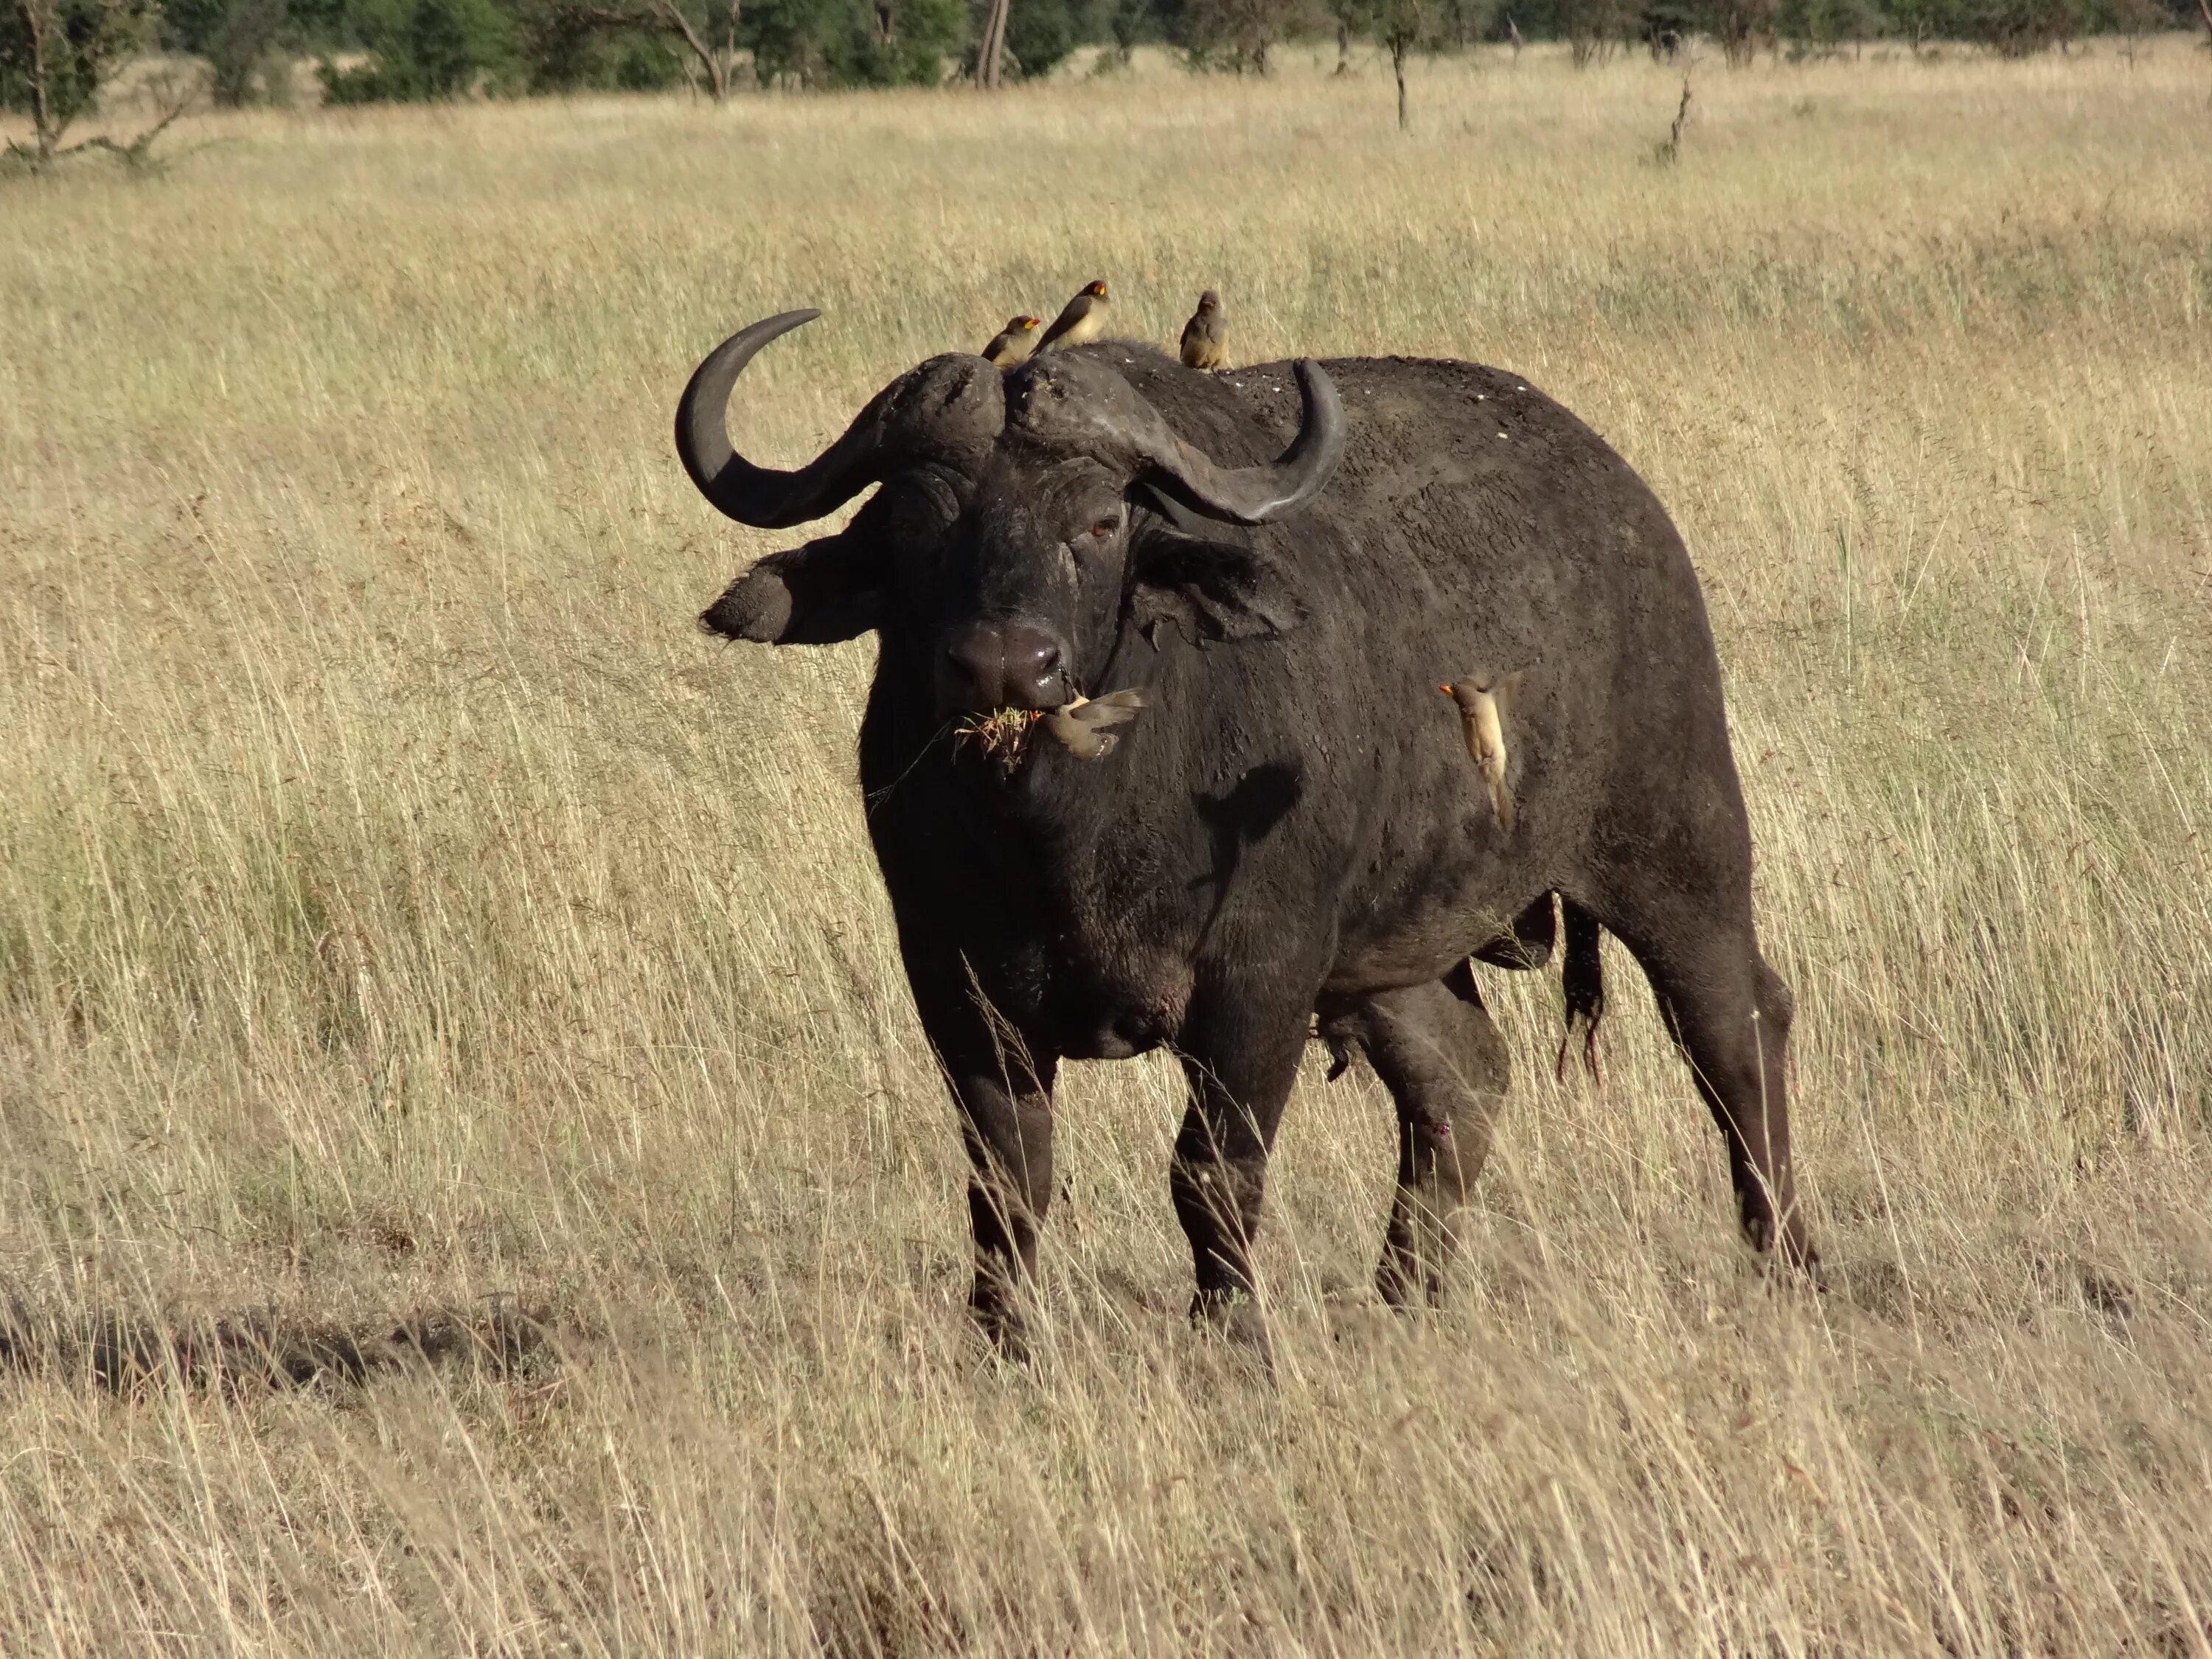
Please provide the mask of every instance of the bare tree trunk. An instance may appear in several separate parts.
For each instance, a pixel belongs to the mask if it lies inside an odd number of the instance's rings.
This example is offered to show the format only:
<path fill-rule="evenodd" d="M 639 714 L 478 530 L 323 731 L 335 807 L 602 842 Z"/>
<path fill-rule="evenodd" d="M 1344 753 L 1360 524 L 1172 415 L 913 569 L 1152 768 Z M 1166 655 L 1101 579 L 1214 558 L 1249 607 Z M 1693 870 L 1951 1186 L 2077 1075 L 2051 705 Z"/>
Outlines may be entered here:
<path fill-rule="evenodd" d="M 718 105 L 729 96 L 734 77 L 735 38 L 742 0 L 731 0 L 724 27 L 726 50 L 719 51 L 675 0 L 654 0 L 642 11 L 595 7 L 584 14 L 594 21 L 614 27 L 637 28 L 678 35 L 706 79 L 710 99 Z M 707 27 L 714 27 L 710 13 Z"/>
<path fill-rule="evenodd" d="M 1408 46 L 1402 39 L 1394 38 L 1390 44 L 1396 88 L 1398 125 L 1401 131 L 1407 130 L 1409 125 L 1408 106 L 1405 65 Z"/>
<path fill-rule="evenodd" d="M 980 82 L 986 89 L 998 89 L 1002 84 L 1004 41 L 1010 0 L 994 0 L 979 54 L 977 71 Z"/>
<path fill-rule="evenodd" d="M 653 9 L 661 19 L 681 33 L 688 48 L 700 64 L 708 81 L 710 98 L 718 105 L 726 98 L 729 88 L 729 66 L 674 0 L 659 0 Z"/>
<path fill-rule="evenodd" d="M 52 161 L 61 132 L 51 121 L 45 51 L 47 29 L 52 20 L 45 0 L 21 0 L 21 12 L 30 33 L 33 55 L 31 89 L 33 95 L 34 134 L 39 163 L 43 164 Z"/>
<path fill-rule="evenodd" d="M 2207 40 L 2208 47 L 2212 47 L 2212 0 L 2198 0 L 2198 9 L 2207 30 Z"/>
<path fill-rule="evenodd" d="M 1334 73 L 1338 76 L 1346 76 L 1350 70 L 1349 58 L 1351 38 L 1350 24 L 1340 18 L 1337 27 L 1337 40 L 1339 54 Z"/>

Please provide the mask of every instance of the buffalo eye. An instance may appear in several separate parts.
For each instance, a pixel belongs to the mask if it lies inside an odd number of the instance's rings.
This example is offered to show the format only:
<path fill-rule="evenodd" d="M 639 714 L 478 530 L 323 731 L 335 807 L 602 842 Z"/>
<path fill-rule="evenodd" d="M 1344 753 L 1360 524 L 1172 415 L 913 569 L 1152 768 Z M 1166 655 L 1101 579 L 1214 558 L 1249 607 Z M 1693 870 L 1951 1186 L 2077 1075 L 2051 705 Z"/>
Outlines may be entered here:
<path fill-rule="evenodd" d="M 1094 523 L 1089 532 L 1092 537 L 1103 540 L 1112 537 L 1121 528 L 1121 520 L 1117 515 L 1109 515 Z"/>

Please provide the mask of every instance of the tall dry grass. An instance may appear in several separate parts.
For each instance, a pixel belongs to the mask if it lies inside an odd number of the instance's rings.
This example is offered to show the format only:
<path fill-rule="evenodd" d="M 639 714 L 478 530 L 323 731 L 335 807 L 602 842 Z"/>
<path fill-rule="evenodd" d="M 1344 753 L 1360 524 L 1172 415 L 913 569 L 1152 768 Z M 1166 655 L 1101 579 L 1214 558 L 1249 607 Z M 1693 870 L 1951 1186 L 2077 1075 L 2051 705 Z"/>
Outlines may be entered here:
<path fill-rule="evenodd" d="M 2212 918 L 2207 918 L 2207 580 L 2212 580 L 2212 139 L 2202 57 L 2173 42 L 2148 57 L 1704 69 L 1680 164 L 1653 164 L 1680 83 L 1644 63 L 1422 65 L 1401 137 L 1387 77 L 1102 81 L 1007 94 L 559 104 L 204 122 L 221 141 L 149 181 L 95 170 L 0 192 L 0 1653 L 2212 1654 Z M 1224 291 L 1242 353 L 1452 352 L 1520 368 L 1612 438 L 1675 511 L 1708 584 L 1758 836 L 1763 927 L 1799 999 L 1800 1147 L 1835 1282 L 1826 1297 L 1762 1282 L 1734 1244 L 1718 1146 L 1624 957 L 1602 1091 L 1551 1081 L 1554 986 L 1492 974 L 1519 1081 L 1455 1310 L 1395 1321 L 1366 1291 L 1391 1173 L 1389 1109 L 1371 1081 L 1302 1082 L 1279 1153 L 1266 1250 L 1280 1364 L 1271 1385 L 1193 1334 L 1163 1169 L 1180 1101 L 1164 1064 L 1074 1066 L 1060 1092 L 1066 1192 L 1050 1227 L 1042 1362 L 1001 1370 L 966 1330 L 963 1160 L 902 984 L 849 775 L 869 652 L 714 649 L 689 620 L 735 568 L 779 542 L 714 521 L 672 464 L 668 411 L 693 359 L 737 322 L 800 303 L 828 310 L 749 378 L 740 441 L 780 459 L 808 453 L 890 374 L 1104 274 L 1132 327 L 1169 338 L 1200 286 Z"/>

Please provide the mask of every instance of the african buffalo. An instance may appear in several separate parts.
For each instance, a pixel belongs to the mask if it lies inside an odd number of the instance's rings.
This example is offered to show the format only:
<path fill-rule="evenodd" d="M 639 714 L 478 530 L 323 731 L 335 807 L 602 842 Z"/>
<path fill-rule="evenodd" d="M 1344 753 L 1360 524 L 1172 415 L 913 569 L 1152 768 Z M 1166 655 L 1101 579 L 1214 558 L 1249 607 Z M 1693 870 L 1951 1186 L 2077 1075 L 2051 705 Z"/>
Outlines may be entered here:
<path fill-rule="evenodd" d="M 1364 1051 L 1400 1114 L 1398 1185 L 1378 1279 L 1393 1304 L 1439 1297 L 1455 1225 L 1508 1084 L 1504 1047 L 1480 1000 L 1468 958 L 1522 935 L 1548 949 L 1553 893 L 1567 906 L 1571 993 L 1593 1003 L 1597 925 L 1613 932 L 1640 963 L 1725 1139 L 1743 1227 L 1754 1248 L 1809 1264 L 1814 1249 L 1792 1195 L 1784 1069 L 1793 999 L 1760 955 L 1753 923 L 1750 840 L 1701 591 L 1680 538 L 1650 489 L 1584 424 L 1512 375 L 1459 362 L 1350 358 L 1205 375 L 1146 347 L 1109 341 L 1001 372 L 975 356 L 940 356 L 901 375 L 812 463 L 787 474 L 735 455 L 725 424 L 734 382 L 763 345 L 819 313 L 775 316 L 733 335 L 699 366 L 677 414 L 679 454 L 708 501 L 739 523 L 781 529 L 818 519 L 880 485 L 842 532 L 761 559 L 704 612 L 702 626 L 729 639 L 804 645 L 879 632 L 878 662 L 860 737 L 859 775 L 918 1014 L 951 1084 L 971 1159 L 975 1316 L 1001 1344 L 1020 1346 L 1018 1295 L 1052 1193 L 1052 1094 L 1057 1061 L 1172 1049 L 1190 1086 L 1170 1183 L 1196 1264 L 1194 1315 L 1264 1345 L 1250 1259 L 1269 1148 L 1309 1036 Z M 1032 739 L 1011 765 L 956 738 L 960 717 L 1138 687 L 1149 705 L 1100 759 Z M 1519 812 L 1500 830 L 1439 681 L 1518 672 L 1507 778 Z"/>

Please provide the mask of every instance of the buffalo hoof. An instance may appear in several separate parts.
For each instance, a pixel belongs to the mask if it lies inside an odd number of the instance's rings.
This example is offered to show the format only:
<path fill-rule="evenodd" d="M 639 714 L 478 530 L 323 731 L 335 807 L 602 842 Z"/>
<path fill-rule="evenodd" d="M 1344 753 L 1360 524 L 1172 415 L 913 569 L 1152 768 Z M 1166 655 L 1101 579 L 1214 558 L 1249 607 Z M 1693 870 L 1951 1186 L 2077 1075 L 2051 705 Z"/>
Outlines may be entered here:
<path fill-rule="evenodd" d="M 1218 1336 L 1271 1369 L 1273 1358 L 1272 1344 L 1266 1320 L 1258 1302 L 1248 1291 L 1199 1291 L 1194 1297 L 1189 1315 L 1194 1326 Z"/>
<path fill-rule="evenodd" d="M 1014 1296 L 997 1274 L 978 1273 L 971 1297 L 969 1312 L 976 1326 L 997 1357 L 1012 1364 L 1028 1364 L 1033 1354 L 1026 1322 Z"/>

